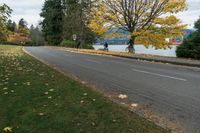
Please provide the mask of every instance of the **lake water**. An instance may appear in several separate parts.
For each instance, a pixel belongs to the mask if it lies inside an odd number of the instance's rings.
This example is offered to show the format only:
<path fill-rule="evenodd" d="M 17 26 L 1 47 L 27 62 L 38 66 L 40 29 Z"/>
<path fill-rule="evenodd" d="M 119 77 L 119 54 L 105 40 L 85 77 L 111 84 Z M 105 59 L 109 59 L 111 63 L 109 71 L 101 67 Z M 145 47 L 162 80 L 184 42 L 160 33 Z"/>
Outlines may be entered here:
<path fill-rule="evenodd" d="M 142 45 L 135 45 L 135 52 L 139 54 L 150 54 L 154 55 L 165 56 L 176 57 L 176 53 L 177 45 L 175 45 L 171 46 L 171 49 L 161 49 L 157 50 L 153 47 L 152 46 L 148 48 L 147 48 Z M 127 45 L 109 45 L 109 51 L 120 52 L 125 52 L 125 50 L 127 47 Z M 105 47 L 102 45 L 94 45 L 92 46 L 96 49 L 94 50 L 102 49 Z"/>

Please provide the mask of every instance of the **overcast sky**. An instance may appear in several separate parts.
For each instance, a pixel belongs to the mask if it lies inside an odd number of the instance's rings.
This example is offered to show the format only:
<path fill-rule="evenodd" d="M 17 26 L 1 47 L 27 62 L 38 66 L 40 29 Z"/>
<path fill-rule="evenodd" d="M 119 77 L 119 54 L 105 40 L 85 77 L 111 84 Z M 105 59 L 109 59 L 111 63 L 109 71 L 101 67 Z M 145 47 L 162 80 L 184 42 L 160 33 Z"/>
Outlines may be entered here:
<path fill-rule="evenodd" d="M 4 3 L 11 7 L 13 10 L 12 16 L 12 20 L 17 21 L 19 21 L 20 18 L 24 18 L 28 23 L 30 25 L 32 24 L 37 25 L 38 23 L 41 19 L 39 15 L 41 11 L 42 6 L 45 0 L 0 0 L 1 5 L 3 3 Z M 194 22 L 200 17 L 200 0 L 187 0 L 188 6 L 188 11 L 184 12 L 178 14 L 178 16 L 182 21 L 183 23 L 188 24 L 190 28 L 193 27 Z"/>

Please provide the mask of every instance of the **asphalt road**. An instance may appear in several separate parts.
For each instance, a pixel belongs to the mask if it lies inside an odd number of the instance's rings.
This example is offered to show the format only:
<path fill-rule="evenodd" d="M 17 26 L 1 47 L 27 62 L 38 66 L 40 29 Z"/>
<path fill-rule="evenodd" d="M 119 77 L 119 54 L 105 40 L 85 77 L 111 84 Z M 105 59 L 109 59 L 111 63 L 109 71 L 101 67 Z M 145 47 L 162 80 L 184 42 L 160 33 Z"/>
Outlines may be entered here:
<path fill-rule="evenodd" d="M 165 64 L 154 63 L 148 62 L 144 62 L 133 60 L 120 58 L 92 55 L 81 54 L 62 51 L 55 49 L 44 47 L 26 47 L 25 49 L 33 55 L 42 60 L 52 65 L 57 67 L 64 72 L 73 74 L 83 80 L 96 85 L 98 88 L 102 88 L 110 92 L 119 92 L 127 95 L 131 100 L 136 101 L 140 104 L 148 105 L 148 108 L 156 113 L 158 113 L 182 125 L 185 133 L 200 133 L 200 68 L 195 68 L 187 67 Z"/>

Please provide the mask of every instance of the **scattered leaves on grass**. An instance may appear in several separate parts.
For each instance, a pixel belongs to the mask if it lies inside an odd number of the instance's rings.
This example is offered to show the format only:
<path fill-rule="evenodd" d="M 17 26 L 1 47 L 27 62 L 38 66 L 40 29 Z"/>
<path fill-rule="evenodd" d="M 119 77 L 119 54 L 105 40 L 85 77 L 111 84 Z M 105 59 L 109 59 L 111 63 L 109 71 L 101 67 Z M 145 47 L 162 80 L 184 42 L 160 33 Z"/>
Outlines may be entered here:
<path fill-rule="evenodd" d="M 3 90 L 7 90 L 9 88 L 6 87 L 4 88 L 3 89 Z"/>
<path fill-rule="evenodd" d="M 9 92 L 4 92 L 5 95 L 9 94 L 7 93 Z"/>

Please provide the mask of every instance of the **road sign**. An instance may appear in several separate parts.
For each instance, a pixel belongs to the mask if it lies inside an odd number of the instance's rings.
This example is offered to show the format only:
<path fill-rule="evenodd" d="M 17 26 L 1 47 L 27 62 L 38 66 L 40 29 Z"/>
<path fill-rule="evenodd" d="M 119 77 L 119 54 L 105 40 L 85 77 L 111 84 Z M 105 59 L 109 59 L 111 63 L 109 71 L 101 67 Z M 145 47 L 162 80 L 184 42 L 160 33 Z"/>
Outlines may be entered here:
<path fill-rule="evenodd" d="M 77 39 L 77 35 L 75 33 L 73 36 L 73 40 L 76 41 Z"/>

